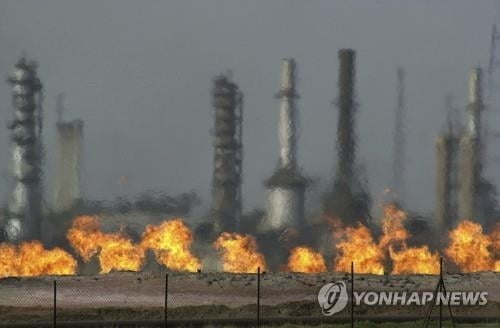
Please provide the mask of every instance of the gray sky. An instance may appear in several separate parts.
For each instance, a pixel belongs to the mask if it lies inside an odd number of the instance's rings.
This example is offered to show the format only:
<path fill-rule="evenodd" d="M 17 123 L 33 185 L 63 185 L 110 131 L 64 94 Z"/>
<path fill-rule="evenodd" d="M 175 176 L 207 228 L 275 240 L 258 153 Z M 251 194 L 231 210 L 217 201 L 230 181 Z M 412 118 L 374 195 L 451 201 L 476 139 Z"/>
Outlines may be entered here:
<path fill-rule="evenodd" d="M 199 190 L 207 205 L 211 179 L 212 153 L 210 130 L 213 125 L 210 93 L 212 76 L 232 68 L 234 78 L 245 94 L 244 145 L 245 149 L 244 188 L 245 209 L 264 205 L 266 193 L 261 181 L 272 173 L 278 158 L 277 121 L 278 102 L 273 97 L 279 86 L 280 60 L 284 57 L 295 57 L 299 66 L 300 122 L 299 161 L 307 174 L 328 179 L 335 163 L 336 109 L 330 104 L 336 95 L 337 69 L 337 50 L 344 47 L 355 48 L 358 53 L 357 87 L 360 106 L 357 125 L 360 142 L 358 157 L 366 164 L 372 195 L 376 201 L 391 181 L 393 113 L 396 102 L 396 67 L 401 64 L 407 71 L 407 123 L 408 142 L 407 191 L 409 208 L 431 211 L 434 200 L 434 139 L 444 121 L 444 98 L 447 93 L 455 95 L 455 103 L 463 108 L 466 101 L 468 71 L 473 67 L 487 63 L 495 5 L 494 0 L 415 0 L 411 1 L 391 0 L 365 1 L 175 0 L 164 1 L 98 0 L 0 0 L 0 75 L 3 81 L 23 51 L 40 63 L 39 73 L 45 88 L 45 141 L 47 150 L 47 183 L 50 187 L 55 162 L 55 100 L 58 93 L 66 94 L 66 119 L 81 118 L 85 121 L 85 186 L 88 199 L 111 199 L 118 195 L 133 195 L 146 189 L 180 192 L 192 189 Z M 10 159 L 8 148 L 8 131 L 3 124 L 0 130 L 0 173 L 6 177 Z M 0 109 L 3 123 L 10 115 L 10 91 L 6 82 L 0 82 Z M 2 178 L 0 198 L 5 199 L 8 187 Z M 119 176 L 129 176 L 129 185 L 118 184 Z M 48 186 L 46 197 L 50 202 L 54 193 Z"/>

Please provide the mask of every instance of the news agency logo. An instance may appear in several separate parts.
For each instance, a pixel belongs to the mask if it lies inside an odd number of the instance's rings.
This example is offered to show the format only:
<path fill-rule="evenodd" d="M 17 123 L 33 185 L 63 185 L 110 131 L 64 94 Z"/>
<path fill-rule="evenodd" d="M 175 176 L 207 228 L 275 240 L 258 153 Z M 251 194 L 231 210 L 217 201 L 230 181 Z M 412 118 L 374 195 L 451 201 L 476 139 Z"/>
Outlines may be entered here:
<path fill-rule="evenodd" d="M 346 306 L 348 302 L 347 288 L 345 282 L 341 281 L 340 282 L 330 283 L 325 284 L 320 290 L 318 294 L 318 301 L 321 307 L 323 315 L 330 316 L 343 310 Z"/>
<path fill-rule="evenodd" d="M 357 307 L 362 304 L 370 306 L 383 305 L 423 306 L 434 301 L 435 305 L 466 306 L 482 306 L 487 304 L 488 292 L 473 292 L 453 291 L 445 293 L 440 292 L 435 295 L 433 292 L 405 292 L 354 292 L 354 302 Z M 317 298 L 324 316 L 331 316 L 343 310 L 349 301 L 346 284 L 342 281 L 338 282 L 328 283 L 322 286 L 318 293 Z"/>

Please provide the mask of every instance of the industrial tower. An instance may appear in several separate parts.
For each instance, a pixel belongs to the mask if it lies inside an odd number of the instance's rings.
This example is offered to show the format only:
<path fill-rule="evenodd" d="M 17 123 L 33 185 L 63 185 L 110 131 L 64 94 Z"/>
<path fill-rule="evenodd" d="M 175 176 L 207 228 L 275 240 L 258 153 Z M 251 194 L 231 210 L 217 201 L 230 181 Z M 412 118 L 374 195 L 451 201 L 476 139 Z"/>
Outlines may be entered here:
<path fill-rule="evenodd" d="M 41 184 L 41 158 L 42 154 L 41 141 L 42 120 L 41 103 L 41 95 L 42 85 L 37 75 L 37 65 L 33 62 L 28 62 L 23 56 L 16 64 L 12 75 L 7 80 L 12 86 L 12 103 L 14 111 L 13 119 L 8 126 L 11 131 L 14 185 L 8 205 L 7 223 L 5 227 L 6 237 L 10 242 L 18 242 L 28 240 L 40 239 L 41 227 L 41 199 L 42 195 Z"/>
<path fill-rule="evenodd" d="M 360 172 L 357 170 L 355 152 L 356 148 L 355 117 L 357 106 L 355 99 L 355 51 L 351 49 L 342 49 L 338 51 L 339 65 L 338 92 L 337 105 L 339 109 L 337 128 L 337 165 L 333 185 L 331 190 L 327 195 L 325 201 L 325 211 L 327 215 L 340 218 L 347 224 L 353 224 L 357 222 L 367 223 L 370 217 L 369 211 L 370 207 L 370 200 L 360 176 Z"/>
<path fill-rule="evenodd" d="M 281 101 L 279 116 L 279 133 L 280 153 L 278 167 L 270 178 L 266 181 L 266 185 L 269 190 L 268 199 L 268 208 L 263 227 L 264 230 L 273 230 L 277 231 L 292 227 L 298 227 L 303 223 L 304 215 L 304 194 L 307 181 L 303 178 L 297 165 L 297 142 L 296 127 L 297 117 L 296 100 L 299 96 L 296 92 L 296 63 L 294 59 L 286 58 L 282 62 L 281 88 L 275 97 Z"/>
<path fill-rule="evenodd" d="M 458 122 L 453 116 L 453 110 L 451 102 L 451 98 L 447 97 L 448 117 L 447 127 L 441 136 L 436 139 L 436 210 L 435 214 L 437 231 L 444 233 L 453 227 L 458 218 L 458 213 L 457 209 L 458 205 L 459 181 L 459 165 L 458 161 L 460 145 L 460 136 L 462 132 Z"/>
<path fill-rule="evenodd" d="M 481 162 L 481 132 L 481 116 L 484 106 L 482 95 L 482 76 L 480 67 L 471 71 L 469 81 L 469 101 L 467 109 L 467 124 L 465 133 L 460 142 L 461 151 L 460 166 L 460 180 L 461 182 L 459 200 L 459 217 L 462 219 L 471 219 L 480 222 L 484 219 L 479 204 L 481 180 L 481 171 L 482 167 Z"/>
<path fill-rule="evenodd" d="M 214 84 L 212 94 L 215 111 L 214 142 L 214 164 L 212 186 L 212 207 L 211 212 L 214 223 L 214 232 L 217 233 L 228 231 L 236 231 L 239 226 L 239 221 L 241 216 L 242 204 L 241 193 L 242 171 L 242 130 L 243 96 L 237 85 L 231 79 L 230 74 L 216 76 L 213 82 Z"/>
<path fill-rule="evenodd" d="M 399 203 L 404 200 L 406 153 L 406 149 L 405 118 L 406 114 L 405 91 L 405 72 L 403 68 L 398 67 L 397 72 L 397 104 L 395 112 L 394 140 L 393 149 L 394 162 L 393 163 L 393 190 L 391 190 L 396 193 Z"/>
<path fill-rule="evenodd" d="M 81 199 L 81 175 L 83 139 L 83 121 L 78 119 L 70 121 L 63 121 L 62 114 L 64 109 L 63 104 L 63 95 L 58 95 L 56 108 L 58 115 L 58 119 L 56 123 L 58 144 L 59 162 L 56 179 L 54 209 L 58 212 L 62 212 L 71 209 L 77 201 Z"/>

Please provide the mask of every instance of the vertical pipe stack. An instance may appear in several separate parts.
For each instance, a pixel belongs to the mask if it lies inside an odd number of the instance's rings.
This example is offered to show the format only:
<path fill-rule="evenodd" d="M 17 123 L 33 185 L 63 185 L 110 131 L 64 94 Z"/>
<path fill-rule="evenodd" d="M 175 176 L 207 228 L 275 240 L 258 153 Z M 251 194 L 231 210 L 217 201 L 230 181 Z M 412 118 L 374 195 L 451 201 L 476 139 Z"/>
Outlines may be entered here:
<path fill-rule="evenodd" d="M 339 109 L 337 128 L 337 159 L 338 161 L 333 185 L 332 189 L 325 199 L 325 211 L 327 215 L 340 218 L 347 224 L 352 224 L 356 222 L 366 223 L 369 219 L 370 199 L 361 180 L 359 172 L 354 173 L 356 166 L 355 150 L 356 146 L 355 123 L 355 115 L 357 107 L 355 100 L 355 51 L 351 49 L 342 49 L 338 51 L 339 65 L 338 94 L 337 104 Z"/>
<path fill-rule="evenodd" d="M 355 147 L 354 122 L 354 116 L 356 109 L 354 89 L 355 77 L 355 51 L 351 49 L 341 49 L 338 54 L 339 58 L 339 84 L 338 105 L 339 111 L 337 131 L 337 151 L 338 157 L 337 180 L 348 186 L 352 186 L 353 174 L 353 167 L 355 160 Z"/>
<path fill-rule="evenodd" d="M 295 59 L 283 59 L 282 66 L 281 88 L 275 97 L 281 100 L 279 115 L 279 125 L 278 130 L 280 147 L 279 162 L 278 167 L 270 178 L 265 182 L 269 190 L 268 203 L 268 212 L 263 226 L 265 230 L 281 230 L 290 227 L 297 227 L 301 225 L 303 221 L 304 211 L 304 194 L 306 183 L 297 166 L 296 151 L 296 109 L 295 102 L 298 97 L 295 87 L 296 76 L 296 68 Z"/>
<path fill-rule="evenodd" d="M 478 206 L 478 198 L 481 170 L 480 156 L 481 144 L 481 112 L 483 108 L 481 84 L 481 70 L 478 68 L 471 71 L 469 82 L 469 102 L 467 110 L 467 127 L 465 135 L 462 138 L 460 144 L 461 150 L 460 179 L 461 183 L 459 200 L 459 215 L 461 219 L 470 219 L 482 222 L 482 218 Z"/>
<path fill-rule="evenodd" d="M 215 113 L 214 168 L 212 186 L 212 216 L 214 220 L 214 232 L 219 233 L 225 231 L 237 231 L 241 212 L 241 157 L 242 153 L 241 134 L 241 125 L 242 95 L 237 85 L 226 75 L 219 75 L 214 80 L 214 85 L 212 94 Z"/>
<path fill-rule="evenodd" d="M 394 151 L 393 183 L 393 190 L 398 196 L 398 200 L 401 201 L 404 199 L 404 176 L 406 155 L 405 153 L 406 147 L 405 128 L 404 124 L 406 108 L 405 103 L 405 91 L 404 87 L 405 73 L 403 68 L 399 67 L 397 70 L 397 105 L 395 115 L 394 140 L 393 151 Z"/>
<path fill-rule="evenodd" d="M 457 219 L 457 201 L 458 175 L 458 164 L 457 162 L 460 139 L 452 122 L 449 122 L 449 126 L 446 132 L 440 137 L 436 141 L 437 170 L 436 175 L 436 225 L 439 232 L 443 233 L 452 228 Z"/>
<path fill-rule="evenodd" d="M 41 126 L 41 116 L 39 104 L 42 85 L 37 76 L 36 64 L 27 62 L 23 56 L 16 64 L 13 73 L 8 80 L 13 89 L 12 100 L 14 111 L 14 117 L 10 125 L 13 156 L 13 166 L 14 184 L 11 198 L 8 205 L 8 218 L 5 230 L 7 239 L 12 242 L 27 240 L 40 239 L 41 203 L 41 187 L 40 183 L 41 177 L 41 142 L 40 138 Z"/>

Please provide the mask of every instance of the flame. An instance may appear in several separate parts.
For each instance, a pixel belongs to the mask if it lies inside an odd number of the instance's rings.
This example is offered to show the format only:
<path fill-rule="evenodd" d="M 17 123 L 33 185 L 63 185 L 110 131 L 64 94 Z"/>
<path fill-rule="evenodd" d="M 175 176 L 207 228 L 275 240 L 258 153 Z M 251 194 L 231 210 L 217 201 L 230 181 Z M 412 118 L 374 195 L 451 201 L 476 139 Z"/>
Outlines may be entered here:
<path fill-rule="evenodd" d="M 383 212 L 382 225 L 383 234 L 379 242 L 380 247 L 383 248 L 387 247 L 389 244 L 402 243 L 410 236 L 404 226 L 404 222 L 407 217 L 406 213 L 397 207 L 393 204 L 388 205 L 384 206 Z"/>
<path fill-rule="evenodd" d="M 244 273 L 256 273 L 259 266 L 261 270 L 265 270 L 266 266 L 263 255 L 257 251 L 257 244 L 255 239 L 253 236 L 234 233 L 223 232 L 215 242 L 214 245 L 216 249 L 222 251 L 223 270 L 227 272 Z"/>
<path fill-rule="evenodd" d="M 74 250 L 80 255 L 84 262 L 88 262 L 92 256 L 93 256 L 99 251 L 102 233 L 100 230 L 100 224 L 97 217 L 87 216 L 82 216 L 74 219 L 71 228 L 67 232 L 66 236 Z"/>
<path fill-rule="evenodd" d="M 410 235 L 404 226 L 404 222 L 407 218 L 407 213 L 393 204 L 388 204 L 383 208 L 382 229 L 383 233 L 379 242 L 379 246 L 384 255 L 387 251 L 392 262 L 392 274 L 435 274 L 439 273 L 439 254 L 431 252 L 427 246 L 417 247 L 409 247 L 406 242 Z"/>
<path fill-rule="evenodd" d="M 149 248 L 154 250 L 157 261 L 174 270 L 187 271 L 195 272 L 201 267 L 201 262 L 191 253 L 190 249 L 193 239 L 192 233 L 180 218 L 168 221 L 164 222 L 159 225 L 148 225 L 143 235 L 141 244 L 143 248 Z"/>
<path fill-rule="evenodd" d="M 84 262 L 88 262 L 97 252 L 101 269 L 101 273 L 108 273 L 113 270 L 122 271 L 139 271 L 143 264 L 145 255 L 143 249 L 134 243 L 120 232 L 110 234 L 104 233 L 100 230 L 100 223 L 98 217 L 86 216 L 82 216 L 75 219 L 72 226 L 67 233 L 67 238 L 75 251 L 80 255 Z"/>
<path fill-rule="evenodd" d="M 426 245 L 422 247 L 406 248 L 400 251 L 395 251 L 391 246 L 389 249 L 390 256 L 393 266 L 392 274 L 435 274 L 439 273 L 439 253 L 432 253 Z"/>
<path fill-rule="evenodd" d="M 105 234 L 101 246 L 101 250 L 99 254 L 99 260 L 101 268 L 101 273 L 108 273 L 113 270 L 120 271 L 139 271 L 142 267 L 145 257 L 145 253 L 143 249 L 135 244 L 129 239 L 121 235 L 121 233 L 116 233 L 112 234 Z"/>
<path fill-rule="evenodd" d="M 494 228 L 490 235 L 492 242 L 493 253 L 493 257 L 496 259 L 494 267 L 494 271 L 496 272 L 500 272 L 500 223 L 497 223 Z"/>
<path fill-rule="evenodd" d="M 384 257 L 382 251 L 374 241 L 369 229 L 362 225 L 355 227 L 347 227 L 343 232 L 342 240 L 336 246 L 338 252 L 335 264 L 335 271 L 344 272 L 350 272 L 351 262 L 355 262 L 354 271 L 357 273 L 367 273 L 378 274 L 380 275 L 384 273 L 383 261 Z"/>
<path fill-rule="evenodd" d="M 55 248 L 47 251 L 39 241 L 23 242 L 20 246 L 4 243 L 0 244 L 0 278 L 14 276 L 29 276 L 52 275 L 70 275 L 75 274 L 77 266 L 77 262 L 70 254 L 59 248 Z"/>
<path fill-rule="evenodd" d="M 327 270 L 326 265 L 324 259 L 321 254 L 308 247 L 302 246 L 301 247 L 297 247 L 292 250 L 288 260 L 288 269 L 293 272 L 314 273 L 326 272 Z"/>
<path fill-rule="evenodd" d="M 464 220 L 453 230 L 449 233 L 450 245 L 445 251 L 446 255 L 455 262 L 462 272 L 470 272 L 490 270 L 498 271 L 498 263 L 495 263 L 491 250 L 494 248 L 494 242 L 498 244 L 498 240 L 494 241 L 496 234 L 495 230 L 491 237 L 483 233 L 482 225 L 468 220 Z"/>

